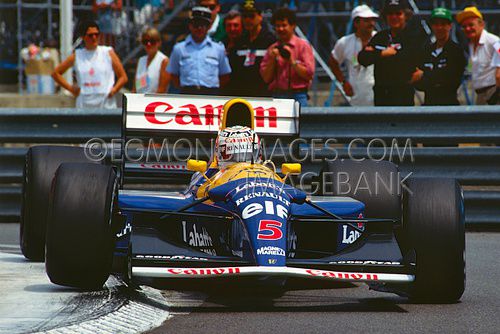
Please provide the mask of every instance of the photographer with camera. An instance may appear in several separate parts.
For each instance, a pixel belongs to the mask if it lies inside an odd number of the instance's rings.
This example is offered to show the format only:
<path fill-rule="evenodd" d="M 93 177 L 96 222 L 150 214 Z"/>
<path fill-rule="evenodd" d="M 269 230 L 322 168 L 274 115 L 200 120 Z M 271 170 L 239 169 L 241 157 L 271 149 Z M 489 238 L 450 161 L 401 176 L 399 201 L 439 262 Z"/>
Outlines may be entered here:
<path fill-rule="evenodd" d="M 314 58 L 312 48 L 306 40 L 301 39 L 294 34 L 296 26 L 296 16 L 294 12 L 288 8 L 280 8 L 273 14 L 271 22 L 274 26 L 278 41 L 269 47 L 260 66 L 260 73 L 263 79 L 268 85 L 273 97 L 280 98 L 292 98 L 299 102 L 302 106 L 307 106 L 307 92 L 312 80 L 315 68 Z"/>

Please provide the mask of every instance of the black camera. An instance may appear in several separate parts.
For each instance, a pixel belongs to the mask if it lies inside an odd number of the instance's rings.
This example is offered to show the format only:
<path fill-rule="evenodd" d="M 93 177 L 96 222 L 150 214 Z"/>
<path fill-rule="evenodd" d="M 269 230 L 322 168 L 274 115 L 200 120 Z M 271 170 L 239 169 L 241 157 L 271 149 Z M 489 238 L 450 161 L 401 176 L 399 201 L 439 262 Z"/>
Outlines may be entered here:
<path fill-rule="evenodd" d="M 290 51 L 284 48 L 285 44 L 279 44 L 278 43 L 277 48 L 282 58 L 283 57 L 285 59 L 289 59 L 291 55 Z"/>

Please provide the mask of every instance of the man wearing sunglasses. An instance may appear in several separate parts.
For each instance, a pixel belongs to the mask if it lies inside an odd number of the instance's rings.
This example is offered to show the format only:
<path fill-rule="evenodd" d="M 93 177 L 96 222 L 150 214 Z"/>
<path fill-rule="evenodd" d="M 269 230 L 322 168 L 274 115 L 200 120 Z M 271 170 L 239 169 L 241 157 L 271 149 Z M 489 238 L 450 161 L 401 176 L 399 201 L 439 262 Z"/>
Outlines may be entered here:
<path fill-rule="evenodd" d="M 241 9 L 243 26 L 245 31 L 233 50 L 229 54 L 230 63 L 232 68 L 231 82 L 228 86 L 231 90 L 230 95 L 245 96 L 270 96 L 271 92 L 268 90 L 268 86 L 262 78 L 259 71 L 261 63 L 270 45 L 276 42 L 276 38 L 272 32 L 268 29 L 267 24 L 263 24 L 263 19 L 260 9 L 256 8 L 253 0 L 247 0 Z"/>
<path fill-rule="evenodd" d="M 127 82 L 128 78 L 120 60 L 114 51 L 113 48 L 99 45 L 98 41 L 100 34 L 100 29 L 96 22 L 92 21 L 84 21 L 80 23 L 80 35 L 83 41 L 84 47 L 76 49 L 70 56 L 57 66 L 52 74 L 53 79 L 63 88 L 69 91 L 76 99 L 76 108 L 100 108 L 111 109 L 116 108 L 117 104 L 115 96 Z M 74 67 L 77 81 L 73 86 L 62 76 L 70 67 Z"/>
<path fill-rule="evenodd" d="M 181 93 L 189 94 L 216 95 L 220 94 L 220 88 L 227 84 L 231 70 L 228 59 L 225 53 L 224 45 L 222 43 L 214 42 L 207 34 L 210 22 L 211 14 L 210 9 L 203 7 L 194 7 L 191 12 L 189 24 L 190 35 L 186 39 L 186 40 L 175 45 L 168 64 L 167 71 L 170 75 L 172 81 L 175 86 L 180 87 Z"/>
<path fill-rule="evenodd" d="M 198 4 L 199 6 L 208 8 L 211 12 L 210 25 L 209 24 L 208 34 L 213 40 L 219 42 L 223 41 L 227 37 L 226 33 L 223 20 L 219 13 L 221 9 L 220 5 L 218 0 L 198 0 Z"/>
<path fill-rule="evenodd" d="M 493 57 L 496 52 L 495 44 L 500 40 L 499 37 L 486 31 L 482 14 L 477 8 L 473 7 L 467 7 L 461 12 L 457 14 L 456 19 L 461 26 L 469 42 L 469 54 L 472 66 L 472 85 L 476 93 L 476 105 L 496 104 L 499 103 L 498 98 L 498 93 L 499 87 L 497 87 L 495 77 L 497 67 L 492 64 Z"/>

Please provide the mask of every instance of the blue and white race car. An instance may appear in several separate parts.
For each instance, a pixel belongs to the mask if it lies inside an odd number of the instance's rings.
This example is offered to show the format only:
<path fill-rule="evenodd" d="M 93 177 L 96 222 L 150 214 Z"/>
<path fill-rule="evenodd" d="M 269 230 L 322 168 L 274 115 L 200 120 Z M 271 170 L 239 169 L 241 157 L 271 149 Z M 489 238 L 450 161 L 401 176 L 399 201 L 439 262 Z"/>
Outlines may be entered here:
<path fill-rule="evenodd" d="M 278 174 L 272 162 L 262 160 L 261 138 L 296 137 L 299 133 L 299 106 L 292 100 L 262 99 L 247 100 L 218 97 L 127 94 L 124 99 L 122 163 L 115 165 L 90 160 L 82 147 L 40 146 L 30 148 L 26 158 L 21 226 L 21 247 L 28 260 L 45 260 L 48 277 L 56 284 L 81 288 L 99 289 L 114 271 L 132 281 L 151 278 L 182 280 L 247 276 L 256 278 L 255 282 L 280 282 L 289 277 L 329 280 L 366 283 L 373 289 L 394 292 L 420 301 L 449 302 L 459 300 L 465 288 L 464 228 L 463 195 L 454 179 L 410 179 L 401 184 L 397 167 L 388 162 L 325 161 L 320 178 L 320 193 L 312 196 L 289 184 L 290 175 L 301 173 L 301 164 L 283 163 Z M 187 134 L 192 138 L 215 138 L 215 151 L 210 161 L 190 160 L 183 165 L 167 162 L 145 163 L 127 161 L 126 147 L 131 138 L 162 137 L 174 138 Z M 128 180 L 142 177 L 152 183 L 160 183 L 169 177 L 187 173 L 193 174 L 186 190 L 182 192 L 127 188 Z"/>

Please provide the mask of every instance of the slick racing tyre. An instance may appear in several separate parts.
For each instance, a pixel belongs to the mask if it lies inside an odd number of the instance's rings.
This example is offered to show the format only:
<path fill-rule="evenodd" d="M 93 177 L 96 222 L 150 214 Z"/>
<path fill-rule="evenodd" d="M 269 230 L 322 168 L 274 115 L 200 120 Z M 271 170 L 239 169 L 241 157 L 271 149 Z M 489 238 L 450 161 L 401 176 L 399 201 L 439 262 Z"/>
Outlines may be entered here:
<path fill-rule="evenodd" d="M 397 166 L 390 162 L 384 161 L 379 162 L 368 160 L 363 161 L 345 160 L 336 160 L 334 161 L 327 161 L 323 169 L 319 180 L 320 184 L 320 192 L 322 195 L 351 197 L 364 203 L 365 205 L 365 218 L 372 218 L 401 219 L 401 201 L 400 178 Z"/>
<path fill-rule="evenodd" d="M 113 169 L 109 166 L 87 163 L 65 163 L 60 166 L 55 175 L 50 201 L 46 240 L 46 271 L 51 281 L 56 284 L 86 289 L 100 289 L 108 278 L 111 271 L 114 247 L 114 240 L 112 228 L 112 220 L 117 188 L 117 178 Z"/>
<path fill-rule="evenodd" d="M 409 191 L 405 195 L 405 203 L 403 225 L 409 248 L 415 250 L 416 268 L 416 279 L 410 291 L 410 298 L 418 302 L 450 303 L 459 300 L 465 289 L 465 247 L 464 206 L 463 197 L 459 184 L 453 179 L 437 179 L 415 178 L 408 180 L 407 184 Z"/>
<path fill-rule="evenodd" d="M 79 147 L 49 146 L 36 146 L 30 148 L 26 154 L 25 165 L 23 173 L 23 190 L 20 226 L 20 246 L 23 254 L 27 259 L 35 261 L 43 261 L 45 250 L 45 236 L 47 216 L 48 199 L 52 181 L 55 173 L 60 164 L 64 162 L 86 162 L 88 161 L 84 153 L 84 149 Z"/>

